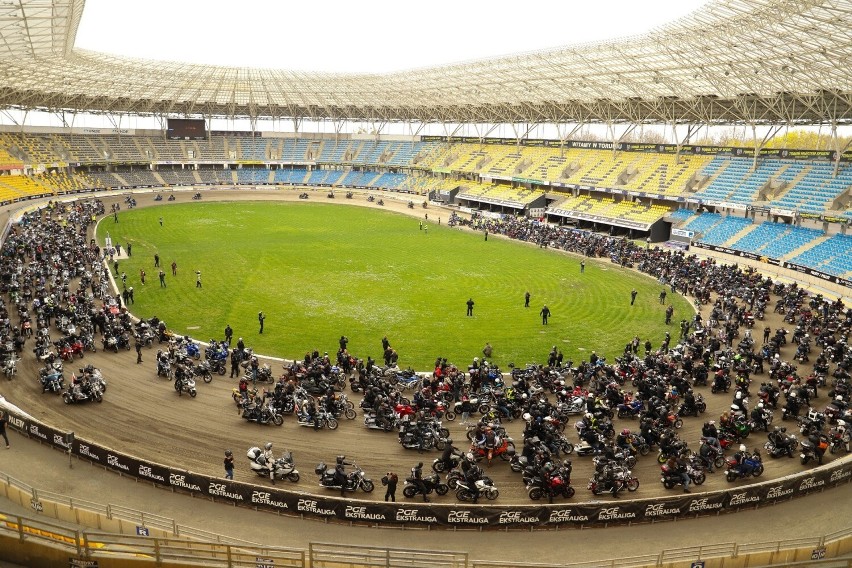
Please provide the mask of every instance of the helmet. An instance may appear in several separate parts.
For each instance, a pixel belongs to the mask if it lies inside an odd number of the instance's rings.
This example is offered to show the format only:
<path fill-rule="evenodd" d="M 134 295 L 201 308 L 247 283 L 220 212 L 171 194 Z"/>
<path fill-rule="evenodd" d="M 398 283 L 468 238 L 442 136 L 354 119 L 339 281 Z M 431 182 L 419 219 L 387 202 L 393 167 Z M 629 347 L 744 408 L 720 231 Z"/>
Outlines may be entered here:
<path fill-rule="evenodd" d="M 479 358 L 478 357 L 474 357 L 473 361 L 476 362 L 480 361 L 479 360 Z"/>
<path fill-rule="evenodd" d="M 621 433 L 622 436 L 629 436 L 630 434 L 630 430 L 625 428 L 625 429 L 622 430 Z"/>
<path fill-rule="evenodd" d="M 345 457 L 344 455 L 340 455 L 336 457 L 336 462 L 339 466 L 341 464 L 345 461 Z"/>
<path fill-rule="evenodd" d="M 525 421 L 529 421 L 532 420 L 532 417 L 530 413 L 526 412 L 527 413 L 524 413 L 522 417 Z"/>
<path fill-rule="evenodd" d="M 264 447 L 267 451 L 271 450 L 273 447 L 273 443 L 271 442 L 267 442 Z"/>
<path fill-rule="evenodd" d="M 763 403 L 761 402 L 757 404 L 757 408 L 759 409 L 763 409 L 764 407 Z"/>
<path fill-rule="evenodd" d="M 843 397 L 841 395 L 837 395 L 836 397 L 835 395 L 835 401 L 843 401 Z"/>
<path fill-rule="evenodd" d="M 781 427 L 780 430 L 781 434 L 786 433 L 787 430 L 786 427 Z"/>
<path fill-rule="evenodd" d="M 709 423 L 709 425 L 715 425 L 715 421 L 714 420 L 710 420 Z"/>
<path fill-rule="evenodd" d="M 229 457 L 232 455 L 232 451 L 230 450 L 225 450 L 225 455 Z"/>
<path fill-rule="evenodd" d="M 592 413 L 586 413 L 584 417 L 584 418 L 588 420 L 592 420 L 593 418 L 593 417 Z"/>
<path fill-rule="evenodd" d="M 423 462 L 418 462 L 417 467 L 418 468 L 422 468 L 423 466 Z"/>
<path fill-rule="evenodd" d="M 739 451 L 742 452 L 746 452 L 747 450 L 746 446 L 743 444 L 742 443 L 739 447 Z"/>
<path fill-rule="evenodd" d="M 448 444 L 452 444 L 453 442 L 454 441 L 450 438 L 446 438 L 445 442 Z"/>
<path fill-rule="evenodd" d="M 846 426 L 846 422 L 843 420 L 838 420 L 837 423 L 837 425 L 841 427 L 845 427 Z"/>

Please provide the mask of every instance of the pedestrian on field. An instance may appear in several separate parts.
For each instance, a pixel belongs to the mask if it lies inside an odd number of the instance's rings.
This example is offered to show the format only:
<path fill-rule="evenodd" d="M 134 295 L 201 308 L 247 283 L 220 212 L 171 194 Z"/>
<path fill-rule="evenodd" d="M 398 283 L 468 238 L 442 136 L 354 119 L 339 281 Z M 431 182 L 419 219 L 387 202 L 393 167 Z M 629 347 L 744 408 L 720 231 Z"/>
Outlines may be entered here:
<path fill-rule="evenodd" d="M 196 284 L 196 288 L 201 288 L 202 286 L 201 276 L 201 272 L 202 271 L 198 270 L 196 272 L 197 277 Z"/>
<path fill-rule="evenodd" d="M 580 265 L 580 272 L 583 273 L 584 273 L 585 267 L 585 261 L 583 260 L 581 260 Z"/>
<path fill-rule="evenodd" d="M 225 478 L 228 479 L 233 480 L 234 464 L 234 459 L 231 450 L 226 450 L 224 460 Z"/>
<path fill-rule="evenodd" d="M 382 482 L 386 487 L 385 501 L 395 502 L 395 495 L 396 489 L 398 482 L 398 475 L 392 472 L 387 472 L 386 476 L 382 477 Z"/>
<path fill-rule="evenodd" d="M 659 299 L 659 303 L 661 304 L 665 304 L 667 293 L 665 289 L 664 289 L 660 291 Z"/>
<path fill-rule="evenodd" d="M 6 449 L 10 449 L 9 440 L 6 431 L 6 425 L 8 420 L 7 415 L 5 411 L 0 410 L 0 436 L 2 436 L 5 441 L 6 445 Z"/>
<path fill-rule="evenodd" d="M 665 322 L 666 326 L 671 324 L 671 320 L 674 310 L 673 305 L 670 304 L 666 309 L 665 314 Z"/>
<path fill-rule="evenodd" d="M 527 291 L 524 296 L 525 304 L 524 302 L 524 307 L 528 309 L 529 305 L 531 295 L 529 291 Z"/>
<path fill-rule="evenodd" d="M 548 324 L 548 319 L 551 314 L 551 312 L 547 306 L 548 305 L 544 305 L 540 312 L 540 314 L 542 318 L 542 322 L 543 326 Z"/>
<path fill-rule="evenodd" d="M 159 223 L 162 228 L 163 225 L 163 217 L 159 217 Z"/>
<path fill-rule="evenodd" d="M 224 331 L 225 341 L 226 342 L 228 346 L 230 346 L 233 333 L 233 331 L 230 325 L 228 324 L 225 329 Z"/>
<path fill-rule="evenodd" d="M 261 311 L 258 314 L 258 319 L 260 328 L 258 333 L 262 334 L 263 333 L 264 325 L 264 321 L 266 318 L 265 314 Z"/>
<path fill-rule="evenodd" d="M 165 278 L 165 272 L 162 270 L 159 271 L 159 276 L 160 286 L 162 287 L 166 287 Z"/>
<path fill-rule="evenodd" d="M 128 242 L 126 245 L 126 250 L 128 258 L 129 257 L 131 256 L 132 247 L 131 243 Z"/>
<path fill-rule="evenodd" d="M 466 315 L 468 316 L 472 316 L 473 314 L 474 301 L 473 301 L 471 297 L 466 303 L 467 307 L 467 311 Z"/>
<path fill-rule="evenodd" d="M 115 260 L 113 264 L 116 278 L 117 277 L 119 276 L 119 264 L 117 260 Z"/>
<path fill-rule="evenodd" d="M 134 295 L 134 290 L 132 286 L 128 288 L 128 298 L 131 304 L 135 304 Z"/>
<path fill-rule="evenodd" d="M 634 305 L 636 297 L 638 293 L 636 289 L 634 287 L 631 292 L 631 306 Z"/>
<path fill-rule="evenodd" d="M 155 262 L 154 266 L 156 267 L 160 267 L 160 259 L 159 255 L 155 253 L 154 258 L 154 262 Z"/>
<path fill-rule="evenodd" d="M 177 266 L 176 261 L 173 261 L 171 264 L 172 275 L 175 276 L 176 276 L 177 270 Z"/>
<path fill-rule="evenodd" d="M 488 232 L 486 229 L 484 235 L 484 239 L 487 243 L 488 237 Z"/>
<path fill-rule="evenodd" d="M 140 278 L 142 285 L 145 285 L 145 281 L 146 273 L 144 270 L 145 269 L 140 269 Z"/>

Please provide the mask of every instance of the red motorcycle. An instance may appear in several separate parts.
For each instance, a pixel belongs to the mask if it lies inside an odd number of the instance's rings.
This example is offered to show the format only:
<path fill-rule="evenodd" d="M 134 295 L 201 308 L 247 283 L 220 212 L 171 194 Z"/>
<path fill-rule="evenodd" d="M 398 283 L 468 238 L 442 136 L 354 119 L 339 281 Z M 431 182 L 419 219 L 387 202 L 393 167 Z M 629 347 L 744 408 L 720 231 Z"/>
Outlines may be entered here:
<path fill-rule="evenodd" d="M 509 461 L 516 452 L 512 437 L 505 436 L 501 438 L 499 445 L 491 449 L 484 447 L 480 447 L 472 443 L 471 451 L 478 462 L 485 458 L 489 461 L 495 457 L 499 457 L 505 461 Z M 489 458 L 489 451 L 491 454 Z"/>

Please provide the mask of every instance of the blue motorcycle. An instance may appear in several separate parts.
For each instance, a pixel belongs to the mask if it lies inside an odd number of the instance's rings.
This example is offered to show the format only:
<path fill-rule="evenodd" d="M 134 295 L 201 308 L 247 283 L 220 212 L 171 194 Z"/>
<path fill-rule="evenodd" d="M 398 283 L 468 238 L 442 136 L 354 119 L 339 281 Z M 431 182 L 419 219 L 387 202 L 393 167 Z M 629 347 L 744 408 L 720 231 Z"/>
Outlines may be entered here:
<path fill-rule="evenodd" d="M 43 389 L 43 393 L 49 391 L 53 393 L 60 394 L 64 388 L 64 378 L 61 370 L 53 370 L 41 369 L 39 379 Z"/>
<path fill-rule="evenodd" d="M 187 356 L 193 358 L 197 360 L 201 358 L 201 351 L 198 345 L 191 340 L 187 337 L 181 347 L 185 351 Z"/>
<path fill-rule="evenodd" d="M 756 449 L 750 456 L 746 454 L 739 465 L 734 457 L 729 458 L 727 463 L 728 467 L 725 473 L 727 481 L 732 482 L 738 479 L 750 477 L 758 477 L 763 474 L 764 468 L 760 454 Z"/>

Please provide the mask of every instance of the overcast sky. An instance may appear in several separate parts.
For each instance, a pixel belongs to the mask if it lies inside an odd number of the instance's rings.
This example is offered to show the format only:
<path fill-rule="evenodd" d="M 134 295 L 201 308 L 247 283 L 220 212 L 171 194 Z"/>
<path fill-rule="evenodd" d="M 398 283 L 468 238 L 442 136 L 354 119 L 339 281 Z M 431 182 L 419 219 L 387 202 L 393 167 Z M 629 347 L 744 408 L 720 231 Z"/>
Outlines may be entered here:
<path fill-rule="evenodd" d="M 87 0 L 76 40 L 77 47 L 127 56 L 211 64 L 335 72 L 388 72 L 639 34 L 683 16 L 704 4 L 707 0 L 442 0 L 408 1 L 368 0 L 344 2 L 337 0 L 232 0 Z"/>

